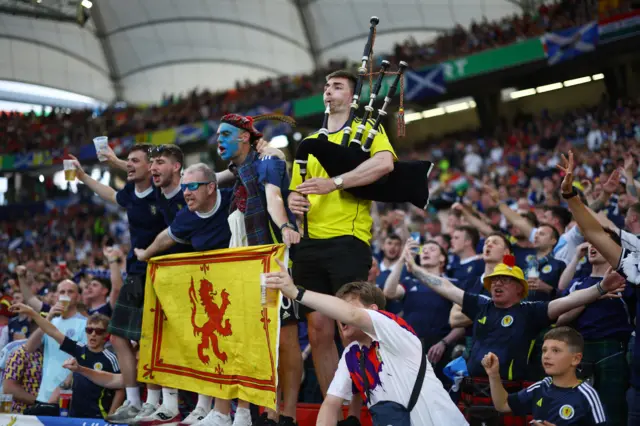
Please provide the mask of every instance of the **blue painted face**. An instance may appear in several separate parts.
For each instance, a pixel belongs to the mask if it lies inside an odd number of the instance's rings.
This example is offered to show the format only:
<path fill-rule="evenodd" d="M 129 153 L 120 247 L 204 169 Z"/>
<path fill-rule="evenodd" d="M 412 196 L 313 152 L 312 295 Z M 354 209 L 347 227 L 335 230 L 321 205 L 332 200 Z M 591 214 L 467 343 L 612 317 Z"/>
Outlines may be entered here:
<path fill-rule="evenodd" d="M 217 150 L 219 155 L 224 161 L 228 161 L 237 154 L 240 144 L 240 129 L 237 128 L 227 123 L 221 123 L 217 130 L 218 140 L 218 146 Z"/>

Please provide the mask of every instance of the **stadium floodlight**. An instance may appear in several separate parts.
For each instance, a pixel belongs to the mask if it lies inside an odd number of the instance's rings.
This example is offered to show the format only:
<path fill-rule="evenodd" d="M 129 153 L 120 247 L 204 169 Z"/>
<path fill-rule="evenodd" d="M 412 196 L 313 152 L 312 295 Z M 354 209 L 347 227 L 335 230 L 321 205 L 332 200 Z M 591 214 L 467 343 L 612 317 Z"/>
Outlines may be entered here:
<path fill-rule="evenodd" d="M 534 95 L 536 94 L 536 90 L 532 88 L 528 89 L 527 89 L 511 92 L 510 95 L 511 99 L 516 99 L 528 96 Z"/>
<path fill-rule="evenodd" d="M 426 110 L 422 112 L 422 117 L 425 118 L 430 118 L 440 116 L 445 114 L 445 112 L 444 108 L 433 108 L 435 109 Z"/>
<path fill-rule="evenodd" d="M 84 8 L 89 9 L 91 9 L 93 5 L 93 3 L 89 0 L 82 0 L 81 4 Z"/>
<path fill-rule="evenodd" d="M 554 83 L 550 84 L 537 87 L 536 90 L 537 93 L 543 93 L 555 90 L 562 89 L 563 87 L 562 83 Z"/>
<path fill-rule="evenodd" d="M 568 80 L 563 82 L 564 87 L 569 87 L 581 84 L 587 83 L 592 81 L 590 76 L 586 76 L 584 77 Z"/>
<path fill-rule="evenodd" d="M 592 76 L 592 79 L 595 80 L 599 80 L 604 79 L 604 74 L 600 73 L 598 74 L 596 74 Z"/>

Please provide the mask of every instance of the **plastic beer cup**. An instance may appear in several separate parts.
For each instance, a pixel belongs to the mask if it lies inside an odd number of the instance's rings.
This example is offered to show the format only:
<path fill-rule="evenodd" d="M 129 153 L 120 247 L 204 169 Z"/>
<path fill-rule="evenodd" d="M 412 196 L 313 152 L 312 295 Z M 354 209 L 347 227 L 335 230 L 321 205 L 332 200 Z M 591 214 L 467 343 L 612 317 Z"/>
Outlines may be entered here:
<path fill-rule="evenodd" d="M 74 163 L 73 165 L 73 160 L 63 160 L 64 172 L 66 181 L 75 181 L 77 172 Z"/>

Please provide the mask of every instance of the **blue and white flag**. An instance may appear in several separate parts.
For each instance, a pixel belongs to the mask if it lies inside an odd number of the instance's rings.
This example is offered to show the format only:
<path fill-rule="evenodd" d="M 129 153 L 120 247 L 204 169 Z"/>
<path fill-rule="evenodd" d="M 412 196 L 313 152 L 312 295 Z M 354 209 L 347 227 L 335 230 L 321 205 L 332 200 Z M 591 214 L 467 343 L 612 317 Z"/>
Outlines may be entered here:
<path fill-rule="evenodd" d="M 598 25 L 596 20 L 583 26 L 573 28 L 552 33 L 545 34 L 542 38 L 549 65 L 554 65 L 561 62 L 572 59 L 585 53 L 595 50 L 598 40 Z"/>
<path fill-rule="evenodd" d="M 438 96 L 442 95 L 446 93 L 446 85 L 444 72 L 444 68 L 441 64 L 423 71 L 416 72 L 408 70 L 405 73 L 405 98 L 410 101 L 422 99 L 429 97 Z"/>

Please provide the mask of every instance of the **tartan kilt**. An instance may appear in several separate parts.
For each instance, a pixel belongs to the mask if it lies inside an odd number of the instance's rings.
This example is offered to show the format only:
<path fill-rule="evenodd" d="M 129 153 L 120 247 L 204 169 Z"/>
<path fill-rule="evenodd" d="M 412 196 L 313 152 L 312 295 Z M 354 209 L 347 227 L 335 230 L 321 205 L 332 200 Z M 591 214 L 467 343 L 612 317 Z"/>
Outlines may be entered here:
<path fill-rule="evenodd" d="M 139 341 L 141 336 L 144 299 L 145 275 L 128 275 L 123 285 L 117 300 L 115 306 L 108 328 L 110 334 L 134 341 Z"/>
<path fill-rule="evenodd" d="M 626 356 L 626 342 L 611 340 L 586 341 L 583 354 L 583 362 L 589 364 L 592 370 L 593 378 L 593 386 L 597 392 L 603 405 L 607 419 L 612 425 L 624 425 L 626 421 L 626 414 L 627 410 L 625 396 L 628 387 L 629 371 Z"/>

